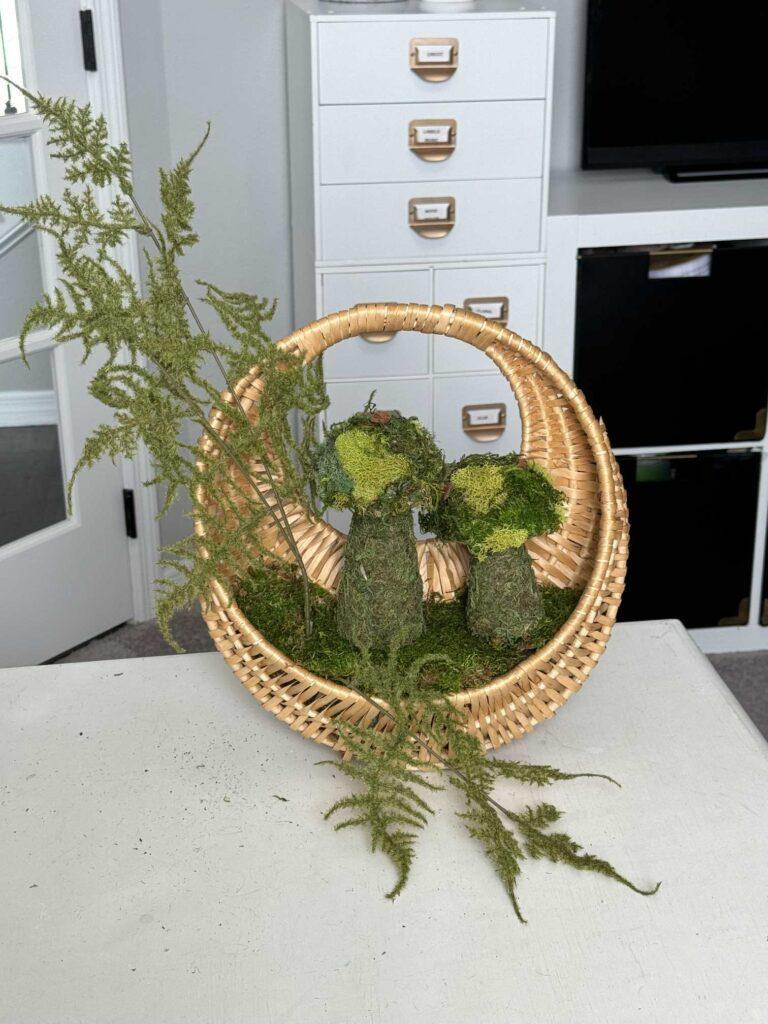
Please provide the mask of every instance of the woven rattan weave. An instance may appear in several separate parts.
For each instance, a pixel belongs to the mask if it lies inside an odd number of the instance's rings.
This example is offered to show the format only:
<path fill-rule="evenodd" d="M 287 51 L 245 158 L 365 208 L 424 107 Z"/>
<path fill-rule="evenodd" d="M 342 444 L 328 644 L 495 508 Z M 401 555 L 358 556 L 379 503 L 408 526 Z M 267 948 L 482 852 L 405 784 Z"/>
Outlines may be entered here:
<path fill-rule="evenodd" d="M 281 348 L 312 361 L 333 344 L 369 332 L 413 331 L 458 339 L 484 351 L 507 379 L 518 402 L 522 423 L 521 455 L 543 464 L 568 500 L 568 516 L 560 533 L 530 540 L 528 546 L 539 582 L 584 589 L 580 600 L 567 622 L 546 645 L 505 675 L 450 698 L 466 717 L 468 727 L 490 750 L 520 736 L 552 716 L 582 686 L 606 647 L 624 588 L 627 554 L 628 524 L 624 487 L 602 423 L 597 421 L 575 383 L 540 349 L 499 324 L 459 308 L 392 303 L 362 305 L 324 317 L 277 342 Z M 225 581 L 216 581 L 203 611 L 212 639 L 242 684 L 274 715 L 309 739 L 342 750 L 337 725 L 339 719 L 381 729 L 389 725 L 366 701 L 342 685 L 314 675 L 276 649 L 244 616 Z M 302 507 L 287 508 L 296 542 L 312 580 L 333 592 L 343 563 L 345 536 L 324 522 L 313 520 Z M 425 594 L 450 599 L 463 586 L 469 558 L 461 545 L 430 540 L 418 543 Z M 257 368 L 235 386 L 246 414 L 257 415 L 261 383 Z M 231 423 L 216 410 L 210 423 L 224 437 Z M 285 543 L 276 533 L 272 541 L 276 556 L 291 558 Z M 200 443 L 212 452 L 212 443 L 206 436 Z M 214 494 L 205 501 L 215 511 Z M 270 494 L 266 480 L 261 493 Z"/>

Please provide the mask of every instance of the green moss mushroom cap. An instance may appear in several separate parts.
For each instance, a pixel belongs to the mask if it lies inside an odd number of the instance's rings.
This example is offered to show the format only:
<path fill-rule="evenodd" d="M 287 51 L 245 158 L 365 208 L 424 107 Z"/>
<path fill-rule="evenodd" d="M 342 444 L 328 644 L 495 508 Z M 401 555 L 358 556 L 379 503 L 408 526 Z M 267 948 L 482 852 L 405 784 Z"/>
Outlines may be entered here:
<path fill-rule="evenodd" d="M 449 469 L 443 498 L 438 507 L 422 516 L 422 526 L 442 538 L 462 541 L 477 559 L 484 560 L 489 554 L 520 547 L 531 537 L 556 532 L 562 525 L 566 515 L 566 496 L 554 486 L 546 470 L 532 461 L 522 462 L 516 454 L 502 455 L 468 455 Z"/>
<path fill-rule="evenodd" d="M 314 455 L 318 492 L 325 505 L 337 509 L 350 509 L 354 512 L 381 515 L 405 514 L 410 508 L 433 509 L 440 495 L 444 470 L 443 458 L 430 433 L 414 418 L 404 417 L 399 411 L 386 411 L 367 406 L 364 411 L 331 426 Z"/>

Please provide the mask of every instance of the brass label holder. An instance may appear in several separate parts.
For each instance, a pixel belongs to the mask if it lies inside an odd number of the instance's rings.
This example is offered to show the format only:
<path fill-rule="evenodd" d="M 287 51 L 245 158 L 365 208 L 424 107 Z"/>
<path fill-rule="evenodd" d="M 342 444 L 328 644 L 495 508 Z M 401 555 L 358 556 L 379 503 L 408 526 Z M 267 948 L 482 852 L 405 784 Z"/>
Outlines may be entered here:
<path fill-rule="evenodd" d="M 508 326 L 509 310 L 509 298 L 505 296 L 493 296 L 489 297 L 476 297 L 464 299 L 463 307 L 468 310 L 504 326 Z"/>
<path fill-rule="evenodd" d="M 409 63 L 411 70 L 426 82 L 439 83 L 448 80 L 456 71 L 458 67 L 459 45 L 457 38 L 415 38 L 410 41 L 409 52 Z"/>
<path fill-rule="evenodd" d="M 427 162 L 441 162 L 449 158 L 455 152 L 457 137 L 457 123 L 455 119 L 416 119 L 409 122 L 408 141 L 409 149 L 420 159 Z"/>
<path fill-rule="evenodd" d="M 409 200 L 408 209 L 408 218 L 411 229 L 424 238 L 431 239 L 439 239 L 444 237 L 455 227 L 455 197 L 417 197 Z"/>
<path fill-rule="evenodd" d="M 462 430 L 476 442 L 487 443 L 499 440 L 506 428 L 506 418 L 507 412 L 505 403 L 484 403 L 486 404 L 465 405 L 462 409 Z"/>
<path fill-rule="evenodd" d="M 393 340 L 398 332 L 370 332 L 362 333 L 358 336 L 363 340 L 372 344 L 383 344 Z"/>

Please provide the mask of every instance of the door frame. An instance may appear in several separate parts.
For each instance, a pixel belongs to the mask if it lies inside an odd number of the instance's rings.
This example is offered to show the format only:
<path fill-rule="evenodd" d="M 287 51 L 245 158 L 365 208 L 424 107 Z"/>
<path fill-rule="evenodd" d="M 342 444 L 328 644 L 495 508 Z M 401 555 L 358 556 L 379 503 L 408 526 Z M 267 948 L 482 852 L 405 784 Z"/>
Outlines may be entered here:
<path fill-rule="evenodd" d="M 123 487 L 133 491 L 137 538 L 127 538 L 131 586 L 131 601 L 134 621 L 143 621 L 153 618 L 155 613 L 154 581 L 157 576 L 160 553 L 157 486 L 146 487 L 143 482 L 154 476 L 147 448 L 140 443 L 135 460 L 120 460 Z M 89 101 L 94 112 L 106 118 L 112 144 L 129 143 L 127 109 L 117 0 L 81 0 L 79 8 L 93 10 L 97 71 L 86 72 Z M 27 136 L 31 142 L 34 179 L 38 194 L 47 191 L 45 143 L 41 131 L 42 121 L 35 114 L 23 114 L 3 135 Z M 22 61 L 25 86 L 33 91 L 37 86 L 31 14 L 27 0 L 16 0 L 20 34 L 22 39 Z M 132 233 L 115 254 L 116 259 L 141 287 L 139 251 L 136 235 Z M 39 539 L 41 533 L 52 536 L 80 525 L 75 492 L 71 517 L 8 545 L 16 551 Z M 62 403 L 60 429 L 63 463 L 67 470 L 75 465 L 79 453 L 73 451 L 67 401 Z M 57 350 L 51 332 L 41 331 L 29 337 L 27 350 L 50 349 L 56 370 Z M 56 280 L 56 264 L 50 238 L 41 242 L 41 254 L 46 280 L 50 282 Z M 103 189 L 106 204 L 111 201 L 110 189 Z M 32 45 L 23 46 L 25 40 L 32 40 Z M 59 374 L 59 388 L 64 375 Z"/>
<path fill-rule="evenodd" d="M 158 515 L 159 505 L 156 485 L 148 487 L 143 484 L 154 476 L 147 447 L 140 442 L 135 459 L 121 461 L 124 487 L 133 491 L 137 537 L 128 539 L 133 598 L 134 620 L 143 622 L 155 616 L 155 597 L 154 582 L 159 573 L 160 537 Z M 89 99 L 92 109 L 106 118 L 112 144 L 124 142 L 130 147 L 118 0 L 81 0 L 81 9 L 93 10 L 97 72 L 87 72 Z M 139 245 L 136 234 L 132 231 L 116 255 L 120 263 L 141 288 Z"/>

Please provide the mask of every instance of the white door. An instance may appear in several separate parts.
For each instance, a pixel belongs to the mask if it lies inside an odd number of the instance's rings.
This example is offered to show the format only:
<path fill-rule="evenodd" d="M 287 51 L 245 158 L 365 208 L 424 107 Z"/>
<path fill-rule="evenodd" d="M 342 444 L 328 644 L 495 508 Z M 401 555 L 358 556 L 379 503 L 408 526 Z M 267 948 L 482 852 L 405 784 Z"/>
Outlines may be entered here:
<path fill-rule="evenodd" d="M 56 278 L 55 256 L 47 240 L 9 217 L 0 215 L 0 666 L 38 664 L 134 616 L 129 545 L 126 532 L 121 469 L 107 463 L 80 474 L 71 515 L 67 514 L 63 492 L 84 440 L 103 417 L 103 409 L 85 390 L 94 367 L 79 366 L 80 352 L 76 342 L 56 346 L 46 332 L 37 333 L 28 345 L 30 369 L 19 360 L 17 338 L 25 312 L 42 291 L 50 289 Z M 0 58 L 16 81 L 23 72 L 26 87 L 50 95 L 65 95 L 87 103 L 89 84 L 84 66 L 79 3 L 74 0 L 0 0 L 3 46 Z M 23 97 L 0 84 L 0 201 L 13 204 L 30 200 L 37 192 L 57 192 L 61 186 L 59 165 L 48 158 L 38 123 L 24 109 Z"/>

